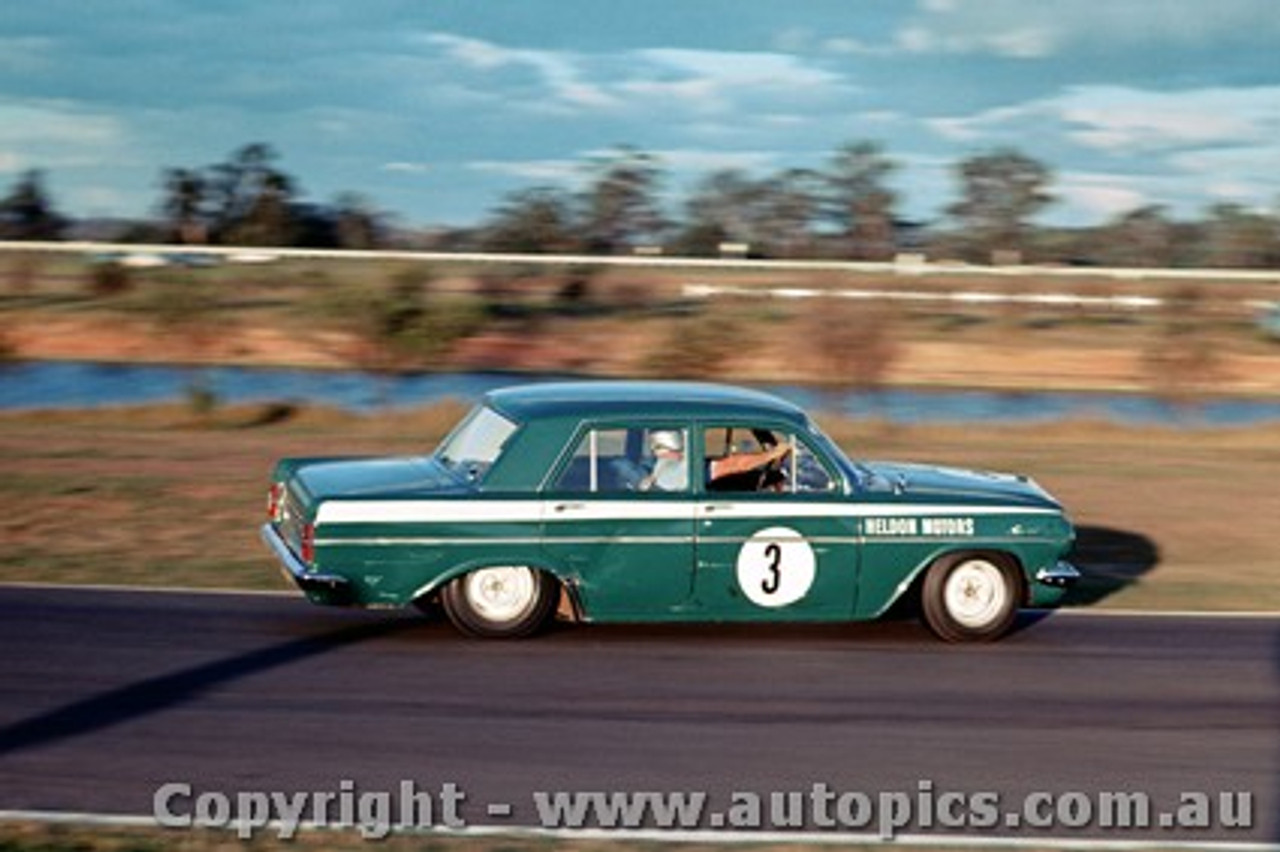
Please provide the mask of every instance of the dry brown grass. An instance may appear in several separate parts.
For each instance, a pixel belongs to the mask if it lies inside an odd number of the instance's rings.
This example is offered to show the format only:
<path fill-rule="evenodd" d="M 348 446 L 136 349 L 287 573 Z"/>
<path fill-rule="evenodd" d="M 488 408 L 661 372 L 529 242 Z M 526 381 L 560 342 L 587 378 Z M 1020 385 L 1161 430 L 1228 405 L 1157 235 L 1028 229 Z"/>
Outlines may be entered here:
<path fill-rule="evenodd" d="M 1122 390 L 1280 394 L 1280 345 L 1263 338 L 1246 303 L 1280 299 L 1280 288 L 1270 283 L 1207 282 L 1189 308 L 1183 283 L 1165 280 L 1055 279 L 1035 275 L 945 278 L 801 271 L 619 268 L 595 272 L 580 301 L 568 306 L 560 296 L 574 269 L 531 270 L 434 265 L 431 291 L 473 307 L 487 297 L 488 318 L 447 350 L 422 357 L 433 369 L 500 368 L 637 376 L 670 370 L 673 349 L 678 368 L 715 361 L 719 379 L 849 383 L 872 381 L 895 385 Z M 23 280 L 0 289 L 0 321 L 17 357 L 119 361 L 195 362 L 347 368 L 363 342 L 343 321 L 315 310 L 336 292 L 375 293 L 414 267 L 405 263 L 348 261 L 325 264 L 295 261 L 253 268 L 229 265 L 193 271 L 132 270 L 130 292 L 110 298 L 92 295 L 90 268 L 73 258 L 47 259 L 27 275 L 11 257 L 4 275 Z M 681 296 L 686 284 L 712 284 L 758 291 L 780 288 L 820 292 L 843 288 L 883 291 L 1122 294 L 1172 298 L 1175 312 L 919 302 L 901 303 L 871 325 L 887 356 L 855 335 L 858 357 L 843 357 L 839 368 L 810 352 L 812 301 L 753 296 L 690 303 Z M 162 319 L 173 301 L 156 295 L 187 292 L 174 281 L 198 282 L 217 297 L 180 333 L 166 332 Z M 837 321 L 825 334 L 838 350 L 852 338 L 839 334 L 852 323 Z M 1186 321 L 1194 334 L 1167 334 L 1168 325 Z M 506 283 L 486 297 L 485 281 L 496 276 Z M 1197 344 L 1189 358 L 1183 339 Z"/>
<path fill-rule="evenodd" d="M 238 840 L 233 830 L 198 829 L 116 828 L 0 822 L 0 852 L 198 852 L 240 852 L 246 848 L 266 852 L 293 850 L 300 852 L 354 852 L 375 849 L 387 852 L 711 852 L 744 848 L 739 843 L 693 842 L 555 838 L 516 832 L 464 836 L 439 833 L 396 834 L 375 842 L 364 839 L 354 830 L 304 830 L 291 840 L 281 840 L 264 830 L 249 841 Z M 755 852 L 798 852 L 812 848 L 812 844 L 764 842 L 748 847 Z M 851 852 L 884 849 L 880 844 L 840 845 Z M 929 848 L 893 843 L 894 852 L 917 852 Z M 974 852 L 984 852 L 979 846 L 968 846 Z"/>

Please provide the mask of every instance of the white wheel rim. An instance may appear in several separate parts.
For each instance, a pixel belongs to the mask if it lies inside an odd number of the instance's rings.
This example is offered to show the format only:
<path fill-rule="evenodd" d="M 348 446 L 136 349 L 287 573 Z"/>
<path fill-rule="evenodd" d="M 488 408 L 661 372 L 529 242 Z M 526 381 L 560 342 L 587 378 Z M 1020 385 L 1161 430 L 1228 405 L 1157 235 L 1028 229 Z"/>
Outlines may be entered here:
<path fill-rule="evenodd" d="M 467 599 L 477 614 L 492 622 L 507 622 L 518 618 L 532 605 L 536 592 L 534 574 L 529 568 L 519 566 L 480 569 L 467 575 L 465 587 Z"/>
<path fill-rule="evenodd" d="M 944 589 L 944 600 L 947 610 L 956 621 L 965 627 L 980 628 L 991 624 L 1003 611 L 1007 603 L 1009 592 L 1002 571 L 995 565 L 987 561 L 973 560 L 962 564 L 953 570 L 947 578 Z"/>

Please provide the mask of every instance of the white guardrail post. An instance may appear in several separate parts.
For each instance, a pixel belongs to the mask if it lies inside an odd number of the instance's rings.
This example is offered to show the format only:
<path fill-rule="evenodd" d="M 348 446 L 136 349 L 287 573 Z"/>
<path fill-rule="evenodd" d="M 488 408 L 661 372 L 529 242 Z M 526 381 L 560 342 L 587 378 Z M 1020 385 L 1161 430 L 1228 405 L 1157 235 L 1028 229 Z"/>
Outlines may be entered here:
<path fill-rule="evenodd" d="M 1019 265 L 984 266 L 955 263 L 930 263 L 919 255 L 904 255 L 894 262 L 867 262 L 832 260 L 761 260 L 741 258 L 704 258 L 672 257 L 651 253 L 615 256 L 544 254 L 461 253 L 400 250 L 357 250 L 140 244 L 76 241 L 0 241 L 0 253 L 8 252 L 93 255 L 147 258 L 163 263 L 166 259 L 199 256 L 222 259 L 229 262 L 259 263 L 285 259 L 340 260 L 393 260 L 460 264 L 579 265 L 681 269 L 776 271 L 780 272 L 819 271 L 890 275 L 914 278 L 1011 278 L 1032 276 L 1070 280 L 1109 279 L 1126 282 L 1159 281 L 1280 284 L 1280 269 L 1245 269 L 1090 267 Z M 946 293 L 904 290 L 771 288 L 766 286 L 728 286 L 693 283 L 684 285 L 685 297 L 706 298 L 716 295 L 768 295 L 780 298 L 804 298 L 830 292 L 851 299 L 885 299 L 909 301 L 944 301 L 967 304 L 1015 303 L 1059 307 L 1106 307 L 1125 310 L 1141 310 L 1161 306 L 1163 299 L 1148 295 L 1093 296 L 1073 293 L 1000 293 L 962 290 Z M 1253 309 L 1266 309 L 1271 303 L 1265 300 L 1247 300 L 1241 303 Z"/>

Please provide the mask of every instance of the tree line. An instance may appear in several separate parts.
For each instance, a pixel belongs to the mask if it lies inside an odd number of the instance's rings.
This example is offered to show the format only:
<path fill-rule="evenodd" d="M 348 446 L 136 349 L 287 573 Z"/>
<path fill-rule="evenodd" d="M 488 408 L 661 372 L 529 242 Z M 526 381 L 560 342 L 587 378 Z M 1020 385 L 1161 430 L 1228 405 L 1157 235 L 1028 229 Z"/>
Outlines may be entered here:
<path fill-rule="evenodd" d="M 861 140 L 839 147 L 819 169 L 788 168 L 765 176 L 730 168 L 706 174 L 687 195 L 677 216 L 663 204 L 666 175 L 659 157 L 626 145 L 584 164 L 581 189 L 541 185 L 511 191 L 475 226 L 435 232 L 428 238 L 392 228 L 392 217 L 358 193 L 344 193 L 327 205 L 305 201 L 298 180 L 279 167 L 279 155 L 267 143 L 246 144 L 220 164 L 164 169 L 155 218 L 134 223 L 118 240 L 193 244 L 370 249 L 414 244 L 439 249 L 529 253 L 622 254 L 644 247 L 682 256 L 711 256 L 731 252 L 759 258 L 819 258 L 885 261 L 904 251 L 978 263 L 1010 261 L 1114 266 L 1280 268 L 1280 217 L 1229 203 L 1212 205 L 1195 221 L 1177 221 L 1163 205 L 1147 205 L 1090 228 L 1054 228 L 1037 225 L 1034 218 L 1054 202 L 1052 169 L 1013 147 L 978 153 L 955 164 L 956 199 L 937 223 L 906 222 L 898 213 L 899 196 L 889 185 L 900 166 L 877 141 Z M 57 240 L 75 224 L 54 207 L 40 170 L 22 174 L 0 202 L 0 239 Z"/>

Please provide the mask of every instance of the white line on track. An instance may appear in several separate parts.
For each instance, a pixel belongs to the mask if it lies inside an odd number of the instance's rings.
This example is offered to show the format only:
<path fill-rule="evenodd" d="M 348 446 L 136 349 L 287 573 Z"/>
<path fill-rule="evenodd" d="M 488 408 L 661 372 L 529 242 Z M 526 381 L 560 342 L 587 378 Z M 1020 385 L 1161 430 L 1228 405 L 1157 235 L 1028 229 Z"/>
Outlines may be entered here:
<path fill-rule="evenodd" d="M 214 587 L 210 588 L 196 588 L 165 586 L 134 586 L 122 584 L 84 584 L 31 581 L 0 581 L 0 589 L 8 588 L 37 590 L 116 592 L 169 594 L 209 595 L 259 597 L 300 597 L 300 592 L 288 590 L 257 590 Z"/>
<path fill-rule="evenodd" d="M 0 588 L 63 591 L 90 591 L 114 593 L 133 593 L 301 598 L 301 593 L 290 590 L 262 590 L 223 588 L 193 588 L 162 586 L 134 586 L 118 584 L 81 584 L 26 581 L 0 581 Z M 1280 611 L 1163 610 L 1075 608 L 1048 610 L 1056 614 L 1077 617 L 1189 618 L 1222 619 L 1280 619 Z"/>
<path fill-rule="evenodd" d="M 1000 836 L 901 834 L 886 838 L 875 833 L 635 829 L 559 829 L 531 827 L 470 825 L 459 829 L 441 826 L 418 829 L 392 829 L 394 835 L 445 837 L 473 837 L 671 844 L 718 844 L 722 845 L 805 844 L 828 846 L 879 845 L 957 849 L 999 848 L 1016 850 L 1031 849 L 1081 850 L 1085 852 L 1149 852 L 1153 850 L 1202 850 L 1206 852 L 1280 852 L 1280 844 L 1257 842 L 1158 840 L 1046 837 L 1024 838 Z M 160 828 L 154 816 L 81 812 L 0 810 L 0 821 L 107 828 Z M 330 831 L 355 829 L 303 822 L 295 827 L 300 831 Z M 265 837 L 281 829 L 279 822 L 252 825 L 253 832 Z M 213 828 L 232 834 L 242 827 L 233 822 Z"/>

